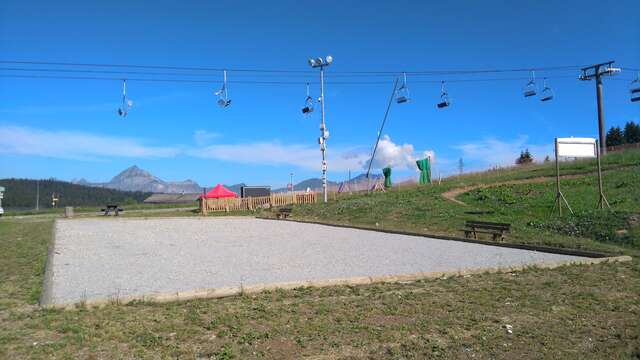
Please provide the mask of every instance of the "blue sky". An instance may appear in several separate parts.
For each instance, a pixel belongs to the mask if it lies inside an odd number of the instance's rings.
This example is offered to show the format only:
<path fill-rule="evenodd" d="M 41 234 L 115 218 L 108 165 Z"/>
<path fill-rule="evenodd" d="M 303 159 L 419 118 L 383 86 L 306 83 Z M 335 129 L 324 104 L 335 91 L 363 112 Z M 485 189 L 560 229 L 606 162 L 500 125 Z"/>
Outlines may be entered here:
<path fill-rule="evenodd" d="M 344 180 L 348 170 L 359 173 L 374 140 L 392 85 L 392 76 L 347 77 L 339 72 L 504 69 L 580 65 L 612 60 L 621 68 L 640 68 L 640 2 L 629 0 L 604 3 L 592 1 L 482 1 L 415 2 L 295 1 L 265 2 L 221 1 L 113 1 L 105 2 L 4 0 L 0 6 L 0 60 L 28 60 L 52 62 L 124 64 L 251 69 L 277 69 L 308 71 L 307 57 L 331 54 L 335 60 L 327 70 L 326 88 L 329 166 L 329 179 Z M 232 107 L 220 109 L 213 93 L 220 83 L 201 84 L 128 81 L 127 91 L 135 106 L 126 118 L 116 116 L 122 85 L 119 81 L 0 78 L 0 177 L 57 178 L 67 180 L 83 177 L 91 181 L 105 181 L 128 166 L 137 165 L 166 180 L 194 179 L 203 185 L 242 182 L 283 186 L 293 171 L 296 180 L 320 176 L 318 113 L 306 119 L 299 113 L 305 99 L 305 81 L 312 81 L 312 95 L 318 95 L 317 73 L 258 74 L 229 71 L 229 91 Z M 579 70 L 536 72 L 537 79 L 547 76 L 557 96 L 551 103 L 522 97 L 523 80 L 462 82 L 452 80 L 527 77 L 526 72 L 471 75 L 408 76 L 412 101 L 392 108 L 384 133 L 387 137 L 377 165 L 392 164 L 397 178 L 416 176 L 412 161 L 426 153 L 435 154 L 435 172 L 454 173 L 460 156 L 469 170 L 509 164 L 527 146 L 539 157 L 550 154 L 554 136 L 598 136 L 594 83 L 577 81 Z M 605 82 L 606 127 L 640 119 L 640 105 L 629 102 L 628 85 L 636 73 L 626 71 Z M 440 87 L 438 80 L 451 80 L 447 87 L 454 104 L 446 110 L 436 110 Z M 247 84 L 233 81 L 280 81 L 288 84 Z M 207 79 L 221 79 L 220 72 L 208 72 Z M 1 68 L 19 68 L 27 65 L 0 64 Z M 1 75 L 29 73 L 1 70 Z M 375 84 L 339 84 L 349 82 L 375 82 Z"/>

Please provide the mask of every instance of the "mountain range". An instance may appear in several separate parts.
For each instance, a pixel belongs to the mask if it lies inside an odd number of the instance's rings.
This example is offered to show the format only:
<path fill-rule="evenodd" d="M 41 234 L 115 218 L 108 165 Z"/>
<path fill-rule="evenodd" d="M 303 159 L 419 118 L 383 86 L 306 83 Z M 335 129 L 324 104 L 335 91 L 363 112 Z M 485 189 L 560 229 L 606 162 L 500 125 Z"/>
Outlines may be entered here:
<path fill-rule="evenodd" d="M 136 191 L 158 193 L 201 193 L 204 189 L 196 182 L 189 179 L 182 181 L 165 181 L 134 165 L 119 173 L 108 182 L 98 183 L 89 182 L 83 178 L 72 180 L 72 183 L 81 185 L 119 190 L 124 191 Z M 335 191 L 341 189 L 345 191 L 349 190 L 354 191 L 365 190 L 378 179 L 383 176 L 376 174 L 370 175 L 371 180 L 367 179 L 365 173 L 353 178 L 349 181 L 340 182 L 328 181 L 329 191 Z M 302 181 L 294 185 L 294 191 L 303 191 L 309 188 L 314 191 L 320 191 L 322 188 L 322 181 L 318 178 L 311 178 Z M 232 185 L 224 185 L 230 190 L 240 194 L 240 188 L 246 185 L 244 182 Z M 286 187 L 273 190 L 273 192 L 285 192 L 289 190 Z"/>
<path fill-rule="evenodd" d="M 199 193 L 203 191 L 198 183 L 189 179 L 182 181 L 166 181 L 162 180 L 148 172 L 134 165 L 124 170 L 114 177 L 109 182 L 103 183 L 90 183 L 84 179 L 72 180 L 72 183 L 88 186 L 99 187 L 114 189 L 125 191 L 138 191 L 158 193 Z"/>

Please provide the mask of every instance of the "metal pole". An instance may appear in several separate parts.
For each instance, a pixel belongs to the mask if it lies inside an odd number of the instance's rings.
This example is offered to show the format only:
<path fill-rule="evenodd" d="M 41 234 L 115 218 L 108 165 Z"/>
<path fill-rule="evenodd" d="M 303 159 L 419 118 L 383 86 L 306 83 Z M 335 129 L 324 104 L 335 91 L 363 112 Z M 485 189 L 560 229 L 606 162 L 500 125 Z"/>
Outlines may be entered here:
<path fill-rule="evenodd" d="M 36 211 L 39 211 L 39 180 L 36 180 L 37 187 L 36 200 Z"/>
<path fill-rule="evenodd" d="M 325 135 L 326 131 L 325 120 L 325 108 L 324 85 L 324 67 L 320 67 L 321 96 L 321 124 L 320 129 L 322 141 L 321 139 L 322 166 L 322 175 L 323 197 L 323 202 L 328 203 L 327 173 L 326 148 L 326 140 Z"/>
<path fill-rule="evenodd" d="M 596 148 L 598 172 L 598 176 L 599 196 L 599 201 L 598 206 L 601 210 L 605 208 L 605 203 L 609 208 L 609 205 L 603 192 L 602 174 L 601 167 L 601 162 L 600 153 L 597 142 L 596 144 Z"/>
<path fill-rule="evenodd" d="M 602 82 L 598 65 L 595 69 L 597 100 L 598 121 L 599 131 L 600 153 L 606 155 L 607 153 L 605 133 L 605 123 L 603 110 L 602 89 Z"/>
<path fill-rule="evenodd" d="M 558 141 L 556 137 L 555 142 L 555 154 L 556 176 L 556 189 L 557 187 L 556 197 L 557 207 L 558 205 L 559 216 L 562 216 L 561 194 L 560 189 L 560 180 L 559 169 L 558 148 Z"/>
<path fill-rule="evenodd" d="M 396 91 L 398 80 L 396 77 L 393 88 L 385 113 L 381 126 L 378 132 L 377 137 L 369 164 L 366 176 L 368 179 L 370 172 L 371 168 L 379 142 L 381 135 L 391 107 Z"/>
<path fill-rule="evenodd" d="M 293 177 L 293 173 L 290 173 L 290 178 L 291 190 L 292 194 L 294 192 Z"/>

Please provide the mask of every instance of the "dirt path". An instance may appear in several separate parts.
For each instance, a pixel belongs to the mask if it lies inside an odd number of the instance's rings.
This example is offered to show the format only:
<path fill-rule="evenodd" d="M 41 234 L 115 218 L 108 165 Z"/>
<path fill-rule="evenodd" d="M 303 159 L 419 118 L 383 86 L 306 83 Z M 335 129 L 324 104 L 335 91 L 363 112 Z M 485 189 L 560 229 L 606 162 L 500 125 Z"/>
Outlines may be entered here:
<path fill-rule="evenodd" d="M 531 183 L 541 183 L 555 180 L 555 176 L 545 176 L 541 177 L 538 177 L 514 180 L 489 184 L 479 184 L 466 186 L 452 189 L 440 195 L 446 199 L 461 205 L 468 206 L 468 204 L 457 199 L 456 197 L 466 192 L 481 188 L 487 188 L 505 185 L 511 185 Z M 571 179 L 591 175 L 593 173 L 586 173 L 580 174 L 565 175 L 560 177 L 562 179 Z"/>

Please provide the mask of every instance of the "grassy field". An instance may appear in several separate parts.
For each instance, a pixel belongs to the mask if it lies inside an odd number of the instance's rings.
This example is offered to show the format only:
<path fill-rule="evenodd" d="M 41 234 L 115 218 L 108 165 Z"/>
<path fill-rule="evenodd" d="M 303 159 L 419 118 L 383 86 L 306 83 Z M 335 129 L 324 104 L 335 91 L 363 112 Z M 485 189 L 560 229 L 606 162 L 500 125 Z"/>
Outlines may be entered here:
<path fill-rule="evenodd" d="M 52 232 L 52 219 L 37 218 L 0 220 L 0 358 L 15 359 L 67 358 L 71 359 L 172 358 L 236 359 L 253 358 L 380 358 L 384 359 L 471 358 L 627 359 L 640 357 L 640 263 L 635 259 L 628 263 L 570 266 L 551 270 L 531 269 L 516 273 L 475 275 L 405 283 L 273 291 L 250 296 L 160 304 L 142 303 L 111 305 L 98 309 L 50 310 L 35 305 L 40 293 L 47 248 Z M 505 170 L 451 179 L 438 186 L 393 190 L 383 194 L 345 196 L 327 205 L 298 206 L 293 210 L 296 218 L 430 233 L 455 234 L 466 218 L 513 222 L 514 229 L 508 241 L 605 251 L 638 256 L 638 227 L 634 220 L 640 209 L 640 153 L 610 154 L 606 163 L 605 184 L 612 211 L 595 211 L 595 184 L 590 164 L 584 162 L 564 164 L 565 172 L 587 176 L 563 180 L 564 191 L 577 214 L 560 220 L 550 214 L 553 196 L 553 182 L 496 186 L 472 190 L 457 197 L 467 206 L 442 198 L 442 193 L 457 187 L 553 175 L 553 169 L 544 165 L 517 170 Z M 469 213 L 489 210 L 493 213 Z"/>
<path fill-rule="evenodd" d="M 477 220 L 507 222 L 512 224 L 513 228 L 506 241 L 511 242 L 600 251 L 615 253 L 637 254 L 640 247 L 640 230 L 631 224 L 637 223 L 640 212 L 640 151 L 609 154 L 603 165 L 604 171 L 605 192 L 612 206 L 612 210 L 595 210 L 598 200 L 597 178 L 593 173 L 595 167 L 592 161 L 569 162 L 562 165 L 562 173 L 579 177 L 561 180 L 561 187 L 576 214 L 559 219 L 553 211 L 555 191 L 555 167 L 549 164 L 502 170 L 451 178 L 439 185 L 393 189 L 385 193 L 344 195 L 326 205 L 318 204 L 296 206 L 294 217 L 298 219 L 377 228 L 409 231 L 428 234 L 461 236 L 465 220 Z M 472 187 L 479 184 L 494 184 L 525 179 L 545 181 L 528 184 L 503 185 L 472 190 L 457 197 L 468 206 L 461 205 L 444 198 L 442 194 L 452 189 L 463 187 Z M 617 230 L 626 230 L 625 234 L 615 235 Z"/>

